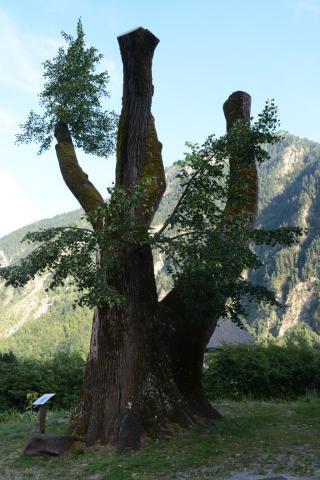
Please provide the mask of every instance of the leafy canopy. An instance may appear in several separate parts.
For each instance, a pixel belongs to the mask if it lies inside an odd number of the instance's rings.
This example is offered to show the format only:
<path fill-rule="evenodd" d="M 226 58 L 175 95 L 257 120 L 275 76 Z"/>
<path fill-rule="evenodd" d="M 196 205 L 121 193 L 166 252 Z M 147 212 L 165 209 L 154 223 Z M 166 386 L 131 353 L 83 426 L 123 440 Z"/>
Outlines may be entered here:
<path fill-rule="evenodd" d="M 25 285 L 38 274 L 51 273 L 50 280 L 48 288 L 53 289 L 64 284 L 71 279 L 75 288 L 79 293 L 78 304 L 92 307 L 107 303 L 118 304 L 126 301 L 113 284 L 113 280 L 122 264 L 121 260 L 132 245 L 141 245 L 149 240 L 148 227 L 127 213 L 142 203 L 144 195 L 143 187 L 138 186 L 130 196 L 122 187 L 107 188 L 111 199 L 86 216 L 88 222 L 103 218 L 104 228 L 94 231 L 90 229 L 73 226 L 67 227 L 58 227 L 27 233 L 23 240 L 37 245 L 34 250 L 17 264 L 0 269 L 0 275 L 6 280 L 6 284 L 16 287 Z"/>
<path fill-rule="evenodd" d="M 217 139 L 212 134 L 202 146 L 188 144 L 190 151 L 180 163 L 179 179 L 181 187 L 181 195 L 174 209 L 158 232 L 153 233 L 134 216 L 127 213 L 141 206 L 148 186 L 138 186 L 130 195 L 119 186 L 109 189 L 110 201 L 86 217 L 89 221 L 95 218 L 103 219 L 104 228 L 95 232 L 81 228 L 70 227 L 56 228 L 27 234 L 24 240 L 38 244 L 35 250 L 19 264 L 0 269 L 0 274 L 6 281 L 6 285 L 23 286 L 38 273 L 52 272 L 51 288 L 63 284 L 70 275 L 80 294 L 79 303 L 91 306 L 124 302 L 125 298 L 118 292 L 114 282 L 115 275 L 119 272 L 129 250 L 149 244 L 165 253 L 167 268 L 180 292 L 184 296 L 189 314 L 198 319 L 218 311 L 218 315 L 227 315 L 236 321 L 244 312 L 241 299 L 245 294 L 258 301 L 266 301 L 276 306 L 280 305 L 271 291 L 260 285 L 254 285 L 244 278 L 243 272 L 248 269 L 256 269 L 262 265 L 252 248 L 252 243 L 273 245 L 280 244 L 289 245 L 297 241 L 303 230 L 297 227 L 268 230 L 251 228 L 246 218 L 248 214 L 245 210 L 234 218 L 228 219 L 225 212 L 229 192 L 230 176 L 227 166 L 230 158 L 235 156 L 240 165 L 255 157 L 259 164 L 270 158 L 264 145 L 277 143 L 279 139 L 275 132 L 278 123 L 276 107 L 272 101 L 267 103 L 263 111 L 252 126 L 239 121 L 223 136 Z M 244 204 L 245 198 L 240 197 L 232 200 Z M 96 254 L 100 259 L 96 263 Z"/>
<path fill-rule="evenodd" d="M 103 111 L 101 104 L 103 98 L 109 97 L 107 86 L 109 79 L 108 72 L 95 73 L 97 66 L 104 56 L 93 47 L 86 48 L 83 27 L 80 19 L 79 19 L 75 38 L 65 32 L 61 33 L 68 47 L 60 47 L 56 57 L 43 63 L 45 81 L 43 90 L 39 95 L 40 105 L 44 110 L 44 114 L 40 115 L 31 111 L 25 124 L 20 125 L 22 132 L 16 136 L 17 143 L 26 143 L 35 142 L 40 144 L 39 155 L 50 148 L 52 142 L 55 125 L 59 122 L 67 124 L 76 146 L 82 148 L 86 153 L 101 156 L 108 156 L 114 149 L 115 130 L 118 122 L 118 118 L 114 111 Z"/>
<path fill-rule="evenodd" d="M 188 144 L 190 151 L 180 163 L 181 170 L 178 175 L 181 183 L 181 194 L 175 208 L 159 232 L 155 234 L 154 240 L 158 248 L 162 250 L 167 260 L 168 269 L 186 304 L 188 314 L 197 318 L 206 318 L 215 312 L 221 316 L 228 316 L 236 321 L 240 316 L 245 314 L 242 299 L 246 295 L 259 302 L 264 301 L 280 307 L 272 291 L 262 286 L 253 284 L 245 278 L 245 270 L 259 268 L 262 264 L 252 248 L 253 243 L 273 245 L 282 244 L 289 245 L 296 242 L 303 229 L 296 227 L 268 230 L 252 228 L 250 224 L 251 211 L 248 207 L 252 185 L 245 183 L 242 177 L 232 179 L 228 168 L 229 160 L 236 157 L 237 169 L 254 161 L 260 164 L 270 158 L 265 145 L 276 144 L 281 138 L 275 133 L 278 125 L 277 108 L 272 99 L 266 105 L 256 122 L 251 125 L 240 120 L 223 136 L 217 139 L 212 134 L 202 146 Z M 232 203 L 238 214 L 229 216 L 226 209 L 227 201 Z M 231 181 L 234 187 L 230 190 Z"/>

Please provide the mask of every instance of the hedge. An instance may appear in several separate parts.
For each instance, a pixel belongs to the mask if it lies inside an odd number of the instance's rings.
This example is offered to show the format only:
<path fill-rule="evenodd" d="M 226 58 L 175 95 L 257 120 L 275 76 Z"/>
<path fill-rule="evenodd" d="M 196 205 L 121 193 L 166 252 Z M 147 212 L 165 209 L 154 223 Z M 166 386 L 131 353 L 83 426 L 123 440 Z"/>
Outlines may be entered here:
<path fill-rule="evenodd" d="M 320 349 L 304 348 L 292 346 L 287 347 L 273 346 L 225 346 L 208 353 L 205 358 L 203 382 L 206 393 L 211 400 L 224 399 L 242 400 L 247 399 L 261 400 L 278 399 L 295 399 L 310 392 L 315 393 L 320 393 Z M 80 354 L 72 353 L 60 353 L 46 361 L 16 358 L 13 354 L 0 354 L 0 411 L 11 409 L 25 410 L 27 395 L 33 392 L 40 396 L 45 393 L 57 393 L 51 402 L 52 407 L 69 409 L 76 402 L 81 386 L 85 364 L 85 360 Z"/>
<path fill-rule="evenodd" d="M 22 410 L 26 407 L 26 403 L 27 395 L 33 392 L 39 396 L 45 393 L 55 393 L 56 395 L 51 402 L 52 406 L 59 408 L 70 408 L 78 396 L 82 380 L 85 363 L 83 359 L 79 354 L 73 353 L 59 353 L 49 360 L 45 361 L 26 359 L 17 359 L 11 354 L 4 354 L 0 355 L 0 411 L 15 408 Z"/>
<path fill-rule="evenodd" d="M 240 346 L 225 346 L 207 354 L 205 362 L 203 383 L 207 394 L 211 400 L 222 399 L 232 399 L 236 400 L 249 399 L 267 400 L 272 399 L 294 399 L 309 392 L 320 393 L 320 348 L 304 348 L 292 346 L 287 347 L 270 345 L 266 346 Z"/>

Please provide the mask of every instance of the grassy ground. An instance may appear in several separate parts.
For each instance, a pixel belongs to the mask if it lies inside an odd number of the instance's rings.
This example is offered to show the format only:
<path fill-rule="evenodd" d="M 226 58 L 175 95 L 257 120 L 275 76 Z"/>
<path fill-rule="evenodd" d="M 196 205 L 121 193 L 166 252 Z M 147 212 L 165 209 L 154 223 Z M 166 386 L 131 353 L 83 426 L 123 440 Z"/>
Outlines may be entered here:
<path fill-rule="evenodd" d="M 311 397 L 295 402 L 282 403 L 264 402 L 246 402 L 240 403 L 222 402 L 216 405 L 224 415 L 224 419 L 208 432 L 196 430 L 165 442 L 150 442 L 139 453 L 120 456 L 105 448 L 77 449 L 63 458 L 43 457 L 27 457 L 22 454 L 27 438 L 38 430 L 35 419 L 21 418 L 18 414 L 0 415 L 0 479 L 31 480 L 59 480 L 63 479 L 82 480 L 118 480 L 193 479 L 226 478 L 233 472 L 251 472 L 257 474 L 284 472 L 316 479 L 320 479 L 320 398 Z M 67 413 L 56 412 L 50 414 L 47 423 L 47 433 L 62 433 L 68 420 Z"/>

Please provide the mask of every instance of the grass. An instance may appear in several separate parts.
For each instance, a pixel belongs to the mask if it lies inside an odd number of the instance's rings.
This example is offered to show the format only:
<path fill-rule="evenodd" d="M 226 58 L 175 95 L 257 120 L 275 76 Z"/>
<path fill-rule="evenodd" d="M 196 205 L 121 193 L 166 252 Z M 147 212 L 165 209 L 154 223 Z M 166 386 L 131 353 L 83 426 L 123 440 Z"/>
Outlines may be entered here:
<path fill-rule="evenodd" d="M 320 478 L 320 397 L 306 397 L 296 402 L 220 402 L 216 405 L 224 415 L 224 419 L 208 432 L 196 428 L 191 432 L 180 433 L 176 438 L 162 442 L 149 441 L 143 450 L 135 454 L 130 453 L 120 456 L 105 448 L 76 449 L 63 458 L 44 457 L 26 457 L 22 453 L 28 437 L 37 431 L 37 421 L 33 418 L 25 418 L 14 412 L 0 414 L 0 479 L 31 480 L 59 480 L 63 479 L 84 480 L 122 480 L 191 479 L 225 478 L 233 472 L 242 472 L 246 471 L 256 474 L 262 474 L 287 472 L 293 475 L 302 475 L 314 478 Z M 47 427 L 48 433 L 63 433 L 68 420 L 68 414 L 64 412 L 53 412 L 48 416 Z"/>

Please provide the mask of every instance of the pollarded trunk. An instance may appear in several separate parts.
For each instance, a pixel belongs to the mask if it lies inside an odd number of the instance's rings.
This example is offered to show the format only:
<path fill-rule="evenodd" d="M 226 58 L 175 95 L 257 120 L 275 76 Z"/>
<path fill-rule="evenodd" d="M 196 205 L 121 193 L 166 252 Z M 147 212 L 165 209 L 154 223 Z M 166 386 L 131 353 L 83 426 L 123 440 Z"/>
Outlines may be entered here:
<path fill-rule="evenodd" d="M 185 426 L 195 423 L 205 424 L 220 415 L 210 406 L 202 390 L 201 381 L 203 358 L 205 347 L 217 319 L 204 320 L 197 324 L 191 322 L 179 301 L 157 303 L 156 288 L 153 269 L 152 253 L 149 245 L 140 246 L 137 238 L 136 244 L 128 247 L 124 257 L 119 257 L 120 267 L 113 280 L 113 286 L 126 298 L 122 306 L 105 306 L 97 309 L 94 317 L 91 344 L 81 396 L 70 426 L 71 431 L 83 435 L 89 444 L 98 442 L 115 445 L 121 451 L 126 447 L 137 449 L 145 436 L 158 436 L 169 431 L 173 424 Z M 157 138 L 154 122 L 150 109 L 153 92 L 151 69 L 153 53 L 158 41 L 151 32 L 141 28 L 118 37 L 124 68 L 124 84 L 123 105 L 119 125 L 117 148 L 116 184 L 123 187 L 130 195 L 137 183 L 146 187 L 145 200 L 128 214 L 150 224 L 165 187 L 164 173 L 161 155 L 161 145 Z M 66 183 L 79 196 L 85 192 L 85 208 L 90 199 L 85 188 L 78 193 L 72 183 Z M 173 330 L 165 333 L 172 320 Z M 175 299 L 175 290 L 168 299 Z M 163 316 L 167 307 L 168 317 Z M 68 168 L 65 173 L 68 181 Z"/>
<path fill-rule="evenodd" d="M 159 314 L 163 322 L 166 322 L 169 333 L 166 337 L 175 381 L 180 391 L 191 408 L 196 409 L 200 415 L 216 418 L 222 417 L 210 404 L 202 388 L 202 372 L 205 349 L 216 327 L 219 318 L 223 311 L 223 305 L 217 303 L 215 312 L 211 312 L 209 316 L 205 314 L 196 319 L 191 319 L 187 313 L 183 299 L 179 294 L 179 287 L 175 287 L 161 302 Z M 258 177 L 254 156 L 248 155 L 245 159 L 236 157 L 230 159 L 230 177 L 228 201 L 224 213 L 224 220 L 226 224 L 242 214 L 243 226 L 254 226 L 257 211 Z M 250 124 L 250 115 L 251 97 L 247 93 L 239 91 L 232 94 L 224 104 L 224 111 L 227 123 L 227 129 L 231 128 L 237 120 Z M 234 271 L 235 279 L 240 275 L 242 271 Z M 227 240 L 227 232 L 222 229 L 222 233 Z"/>
<path fill-rule="evenodd" d="M 94 319 L 90 351 L 81 396 L 70 427 L 73 432 L 84 435 L 88 443 L 100 442 L 114 444 L 121 451 L 127 447 L 135 449 L 140 447 L 141 439 L 145 436 L 159 436 L 170 429 L 173 423 L 184 426 L 200 421 L 186 402 L 173 379 L 170 360 L 159 327 L 157 313 L 158 305 L 151 247 L 139 245 L 139 238 L 134 245 L 129 246 L 123 257 L 119 257 L 120 268 L 113 281 L 113 286 L 126 298 L 122 306 L 106 306 L 97 310 Z M 152 55 L 158 40 L 150 31 L 140 28 L 118 37 L 124 68 L 124 85 L 123 104 L 118 133 L 116 183 L 130 194 L 138 183 L 146 188 L 144 201 L 128 214 L 140 219 L 146 224 L 150 224 L 165 188 L 164 172 L 161 155 L 161 145 L 157 138 L 154 122 L 150 109 L 153 92 L 151 69 Z"/>
<path fill-rule="evenodd" d="M 159 437 L 164 433 L 168 433 L 173 424 L 187 426 L 198 421 L 197 417 L 187 404 L 173 381 L 170 362 L 159 333 L 156 316 L 157 301 L 154 277 L 149 257 L 152 253 L 142 248 L 128 252 L 118 287 L 127 296 L 127 304 L 116 307 L 106 307 L 97 309 L 94 319 L 90 351 L 80 400 L 71 424 L 71 432 L 82 434 L 89 444 L 97 442 L 114 445 L 121 451 L 125 448 L 139 449 L 142 438 L 146 436 Z"/>
<path fill-rule="evenodd" d="M 164 331 L 165 343 L 168 349 L 174 381 L 182 394 L 190 409 L 198 415 L 205 419 L 218 419 L 222 417 L 220 413 L 211 405 L 203 389 L 202 382 L 204 356 L 207 344 L 215 328 L 219 316 L 214 314 L 208 318 L 203 318 L 196 320 L 192 320 L 187 314 L 183 300 L 179 295 L 178 288 L 173 290 L 160 302 L 159 315 L 160 322 L 167 326 Z"/>
<path fill-rule="evenodd" d="M 254 156 L 254 152 L 248 152 L 244 158 L 243 154 L 236 155 L 229 160 L 230 170 L 230 177 L 228 193 L 228 199 L 224 213 L 224 218 L 226 222 L 231 222 L 239 216 L 243 216 L 243 227 L 253 227 L 256 221 L 258 200 L 258 173 Z M 241 91 L 237 91 L 230 95 L 223 106 L 228 131 L 235 125 L 235 122 L 240 121 L 250 127 L 251 98 L 249 94 Z"/>

